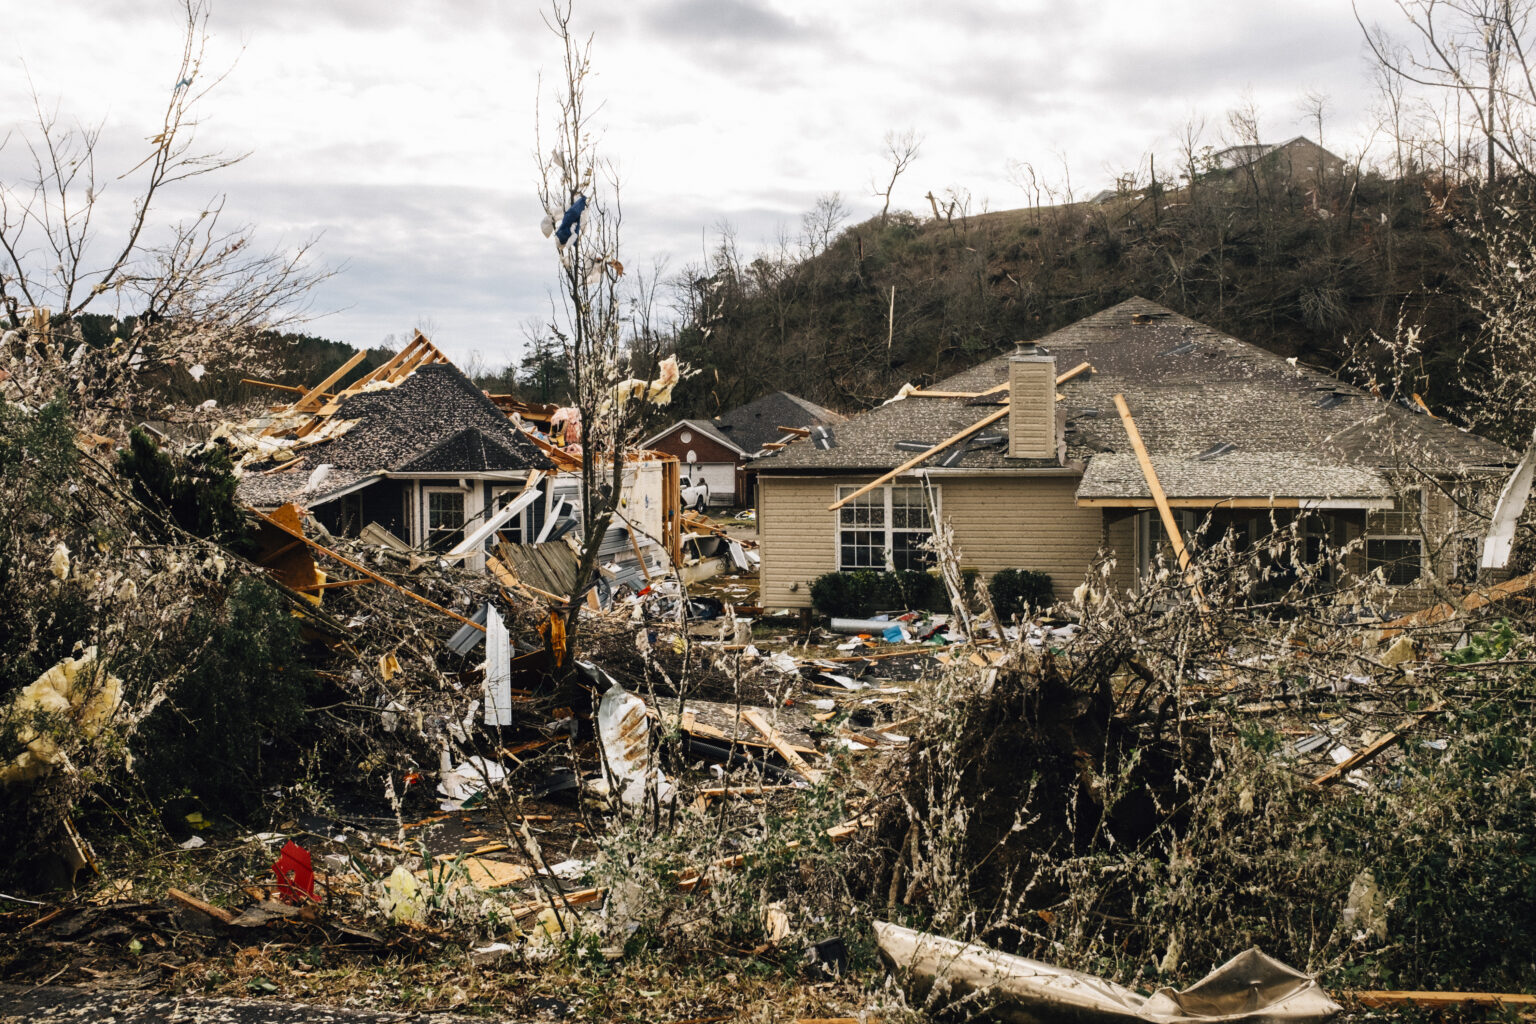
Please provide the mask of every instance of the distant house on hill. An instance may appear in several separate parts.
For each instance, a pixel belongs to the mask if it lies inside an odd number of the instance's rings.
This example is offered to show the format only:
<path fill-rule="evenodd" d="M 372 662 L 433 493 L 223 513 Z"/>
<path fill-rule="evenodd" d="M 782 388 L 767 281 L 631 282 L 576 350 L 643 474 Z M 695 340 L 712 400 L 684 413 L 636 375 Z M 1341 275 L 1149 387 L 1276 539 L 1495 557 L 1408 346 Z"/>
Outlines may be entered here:
<path fill-rule="evenodd" d="M 1344 160 L 1303 136 L 1299 136 L 1282 143 L 1264 143 L 1236 145 L 1218 151 L 1212 155 L 1213 175 L 1231 175 L 1244 168 L 1257 165 L 1272 169 L 1288 180 L 1303 182 L 1317 179 L 1320 175 L 1325 178 L 1337 177 L 1343 173 Z"/>
<path fill-rule="evenodd" d="M 1498 486 L 1515 453 L 1424 413 L 1388 402 L 1137 297 L 941 382 L 861 414 L 838 428 L 829 445 L 796 444 L 756 461 L 762 605 L 773 609 L 810 607 L 812 581 L 833 571 L 926 568 L 932 557 L 922 544 L 934 529 L 934 511 L 951 526 L 962 567 L 987 576 L 1008 568 L 1047 572 L 1060 599 L 1072 594 L 1105 551 L 1115 556 L 1108 580 L 1119 589 L 1135 588 L 1167 547 L 1162 522 L 1114 400 L 1124 395 L 1182 534 L 1220 537 L 1233 530 L 1240 546 L 1265 535 L 1274 521 L 1296 522 L 1308 545 L 1299 560 L 1313 562 L 1324 547 L 1347 551 L 1342 572 L 1359 577 L 1379 571 L 1387 584 L 1413 588 L 1427 571 L 1446 581 L 1469 568 L 1472 539 L 1486 525 L 1459 512 L 1452 494 L 1458 487 Z M 1392 452 L 1413 452 L 1413 474 Z M 1294 571 L 1289 561 L 1276 561 L 1274 573 Z"/>
<path fill-rule="evenodd" d="M 745 469 L 746 464 L 769 445 L 784 444 L 803 436 L 813 428 L 834 426 L 847 420 L 842 415 L 787 392 L 775 391 L 710 420 L 696 419 L 680 420 L 641 443 L 642 448 L 676 456 L 682 463 L 682 473 L 695 481 L 700 477 L 709 487 L 711 505 L 751 505 L 753 498 Z"/>

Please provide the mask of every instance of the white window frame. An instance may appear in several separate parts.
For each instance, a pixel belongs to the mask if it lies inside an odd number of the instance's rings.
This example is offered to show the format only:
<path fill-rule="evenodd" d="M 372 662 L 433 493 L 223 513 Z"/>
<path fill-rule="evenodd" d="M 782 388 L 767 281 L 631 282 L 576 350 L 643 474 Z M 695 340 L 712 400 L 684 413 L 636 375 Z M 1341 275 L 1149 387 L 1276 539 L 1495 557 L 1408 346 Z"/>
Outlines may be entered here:
<path fill-rule="evenodd" d="M 470 520 L 471 513 L 469 495 L 463 488 L 456 486 L 422 486 L 422 499 L 421 536 L 418 547 L 427 548 L 433 541 L 432 510 L 432 496 L 439 494 L 447 494 L 457 496 L 461 503 L 459 534 L 459 539 L 462 540 L 466 526 Z"/>
<path fill-rule="evenodd" d="M 834 526 L 834 539 L 836 567 L 838 571 L 856 571 L 862 569 L 894 571 L 894 540 L 896 534 L 917 534 L 931 536 L 942 507 L 941 489 L 937 484 L 932 486 L 934 508 L 929 510 L 923 482 L 889 484 L 868 493 L 837 510 Z M 845 529 L 881 533 L 882 565 L 845 565 L 843 557 L 844 544 L 842 538 Z M 927 524 L 924 528 L 894 527 L 894 492 L 915 493 L 920 499 L 919 507 Z M 879 525 L 845 522 L 845 512 L 860 507 L 878 510 L 882 515 Z M 841 500 L 861 488 L 857 485 L 840 485 L 835 488 L 835 499 Z M 879 494 L 879 504 L 868 501 Z M 910 566 L 920 571 L 924 567 Z M 913 508 L 909 503 L 902 508 Z"/>
<path fill-rule="evenodd" d="M 1367 510 L 1364 543 L 1365 571 L 1368 576 L 1379 566 L 1391 567 L 1393 563 L 1371 557 L 1370 550 L 1373 541 L 1409 542 L 1417 547 L 1418 574 L 1412 579 L 1394 583 L 1389 579 L 1385 582 L 1390 586 L 1415 586 L 1423 580 L 1425 565 L 1425 546 L 1421 528 L 1427 514 L 1427 501 L 1424 489 L 1420 487 L 1408 489 L 1394 496 L 1394 508 L 1390 510 Z"/>

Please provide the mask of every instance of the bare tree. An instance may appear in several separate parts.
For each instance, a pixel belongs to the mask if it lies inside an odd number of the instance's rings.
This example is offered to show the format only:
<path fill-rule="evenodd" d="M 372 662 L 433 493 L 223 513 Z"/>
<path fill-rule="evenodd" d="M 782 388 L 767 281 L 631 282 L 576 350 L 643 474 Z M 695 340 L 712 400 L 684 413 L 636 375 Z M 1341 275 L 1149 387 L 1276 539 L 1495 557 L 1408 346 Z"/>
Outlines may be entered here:
<path fill-rule="evenodd" d="M 833 191 L 818 196 L 814 207 L 802 216 L 802 228 L 808 257 L 813 259 L 821 253 L 826 251 L 850 213 L 839 192 Z"/>
<path fill-rule="evenodd" d="M 1531 61 L 1533 1 L 1529 0 L 1395 0 L 1417 46 L 1397 47 L 1383 29 L 1366 27 L 1356 7 L 1356 15 L 1377 63 L 1393 76 L 1425 88 L 1454 95 L 1458 109 L 1464 103 L 1483 140 L 1485 151 L 1483 171 L 1489 182 L 1499 177 L 1501 159 L 1520 178 L 1533 176 L 1533 112 L 1536 108 L 1536 79 Z"/>
<path fill-rule="evenodd" d="M 312 287 L 328 274 L 308 265 L 312 239 L 289 251 L 257 249 L 249 227 L 223 224 L 224 196 L 211 197 L 194 219 L 167 226 L 156 222 L 160 202 L 173 187 L 236 164 L 246 155 L 200 151 L 195 140 L 199 109 L 228 73 L 205 69 L 209 9 L 206 0 L 182 0 L 182 44 L 172 88 L 146 150 L 132 166 L 115 174 L 99 167 L 102 125 L 68 124 L 34 92 L 33 124 L 15 129 L 3 142 L 25 150 L 23 175 L 0 181 L 0 354 L 10 365 L 10 390 L 28 402 L 67 392 L 81 414 L 100 422 L 132 414 L 143 397 L 139 384 L 145 372 L 180 363 L 196 375 L 220 363 L 250 367 L 257 357 L 260 334 L 306 318 Z M 87 345 L 79 321 L 87 312 L 115 316 L 118 328 L 106 345 Z M 106 200 L 119 188 L 131 189 L 129 202 Z"/>
<path fill-rule="evenodd" d="M 886 225 L 891 199 L 897 180 L 918 156 L 923 139 L 914 129 L 908 128 L 898 134 L 895 130 L 887 131 L 884 137 L 885 154 L 891 169 L 891 173 L 883 191 L 875 181 L 871 183 L 874 196 L 883 198 L 884 202 L 880 216 L 881 226 Z"/>
<path fill-rule="evenodd" d="M 642 286 L 642 301 L 648 302 L 640 330 L 626 338 L 626 294 L 620 289 L 625 267 L 620 259 L 621 186 L 615 168 L 601 157 L 586 86 L 592 73 L 591 38 L 574 35 L 572 0 L 554 0 L 543 18 L 561 46 L 561 74 L 553 95 L 552 139 L 546 138 L 542 121 L 537 125 L 538 197 L 548 213 L 545 232 L 553 237 L 559 284 L 549 331 L 564 349 L 581 428 L 581 539 L 576 586 L 562 610 L 565 640 L 558 658 L 568 677 L 574 670 L 583 593 L 594 578 L 600 545 L 613 520 L 623 492 L 626 451 L 634 448 L 645 410 L 668 399 L 679 374 L 675 359 L 657 368 L 658 338 L 649 328 L 649 292 Z M 655 382 L 644 379 L 659 371 Z"/>

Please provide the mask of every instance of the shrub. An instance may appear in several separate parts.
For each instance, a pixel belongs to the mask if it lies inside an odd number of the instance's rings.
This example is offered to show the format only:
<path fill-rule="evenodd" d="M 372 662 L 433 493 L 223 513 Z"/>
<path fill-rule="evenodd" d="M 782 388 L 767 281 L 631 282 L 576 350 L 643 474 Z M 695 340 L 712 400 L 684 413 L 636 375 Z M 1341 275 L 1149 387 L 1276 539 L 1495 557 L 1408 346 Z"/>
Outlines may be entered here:
<path fill-rule="evenodd" d="M 135 741 L 139 775 L 153 799 L 168 799 L 188 790 L 226 814 L 241 814 L 257 807 L 264 787 L 274 783 L 297 756 L 313 721 L 306 708 L 314 680 L 304 660 L 299 625 L 278 593 L 262 580 L 247 578 L 234 583 L 224 604 L 196 612 L 186 626 L 182 655 L 186 674 L 142 724 Z M 162 662 L 160 667 L 169 674 L 175 667 Z"/>
<path fill-rule="evenodd" d="M 234 499 L 238 481 L 228 452 L 220 446 L 211 445 L 187 455 L 163 452 L 145 431 L 136 428 L 131 432 L 129 447 L 119 456 L 118 470 L 131 485 L 134 496 L 150 507 L 165 511 L 175 523 L 194 535 L 230 544 L 238 540 L 244 532 L 244 517 Z"/>
<path fill-rule="evenodd" d="M 835 572 L 824 574 L 813 582 L 811 592 L 813 605 L 818 613 L 833 617 L 864 617 L 883 610 L 920 610 L 941 611 L 947 609 L 948 601 L 942 582 L 935 576 L 923 571 L 911 570 L 886 572 L 864 569 L 850 572 Z"/>
<path fill-rule="evenodd" d="M 1003 622 L 1008 622 L 1017 616 L 1025 613 L 1026 608 L 1040 609 L 1053 604 L 1055 599 L 1051 579 L 1047 573 L 1029 570 L 1005 569 L 993 575 L 989 581 L 988 588 L 996 612 Z"/>

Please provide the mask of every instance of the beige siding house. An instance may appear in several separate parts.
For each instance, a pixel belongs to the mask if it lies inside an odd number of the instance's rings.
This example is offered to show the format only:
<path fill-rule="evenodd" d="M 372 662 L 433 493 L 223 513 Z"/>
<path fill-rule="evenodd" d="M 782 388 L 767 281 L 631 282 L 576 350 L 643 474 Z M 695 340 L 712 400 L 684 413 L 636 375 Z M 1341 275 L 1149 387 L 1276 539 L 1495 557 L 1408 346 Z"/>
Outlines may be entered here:
<path fill-rule="evenodd" d="M 1133 588 L 1164 545 L 1162 526 L 1114 400 L 1123 395 L 1183 532 L 1208 536 L 1233 532 L 1239 542 L 1268 532 L 1271 519 L 1303 518 L 1307 537 L 1332 546 L 1356 540 L 1344 570 L 1357 576 L 1376 571 L 1390 584 L 1411 588 L 1430 570 L 1444 580 L 1476 566 L 1450 493 L 1456 486 L 1499 478 L 1515 460 L 1515 453 L 1415 410 L 1389 403 L 1141 299 L 1132 299 L 916 393 L 871 410 L 827 432 L 817 445 L 801 443 L 757 461 L 762 604 L 769 609 L 809 608 L 812 581 L 832 570 L 924 568 L 934 512 L 952 528 L 962 567 L 986 576 L 1008 567 L 1046 572 L 1063 599 L 1105 558 L 1113 585 Z M 963 439 L 893 477 L 889 474 L 935 445 L 964 431 Z"/>

